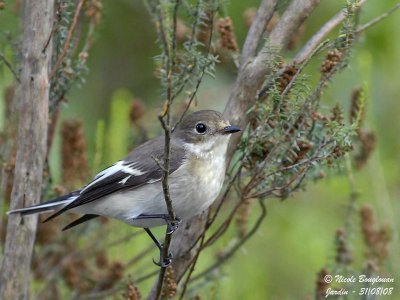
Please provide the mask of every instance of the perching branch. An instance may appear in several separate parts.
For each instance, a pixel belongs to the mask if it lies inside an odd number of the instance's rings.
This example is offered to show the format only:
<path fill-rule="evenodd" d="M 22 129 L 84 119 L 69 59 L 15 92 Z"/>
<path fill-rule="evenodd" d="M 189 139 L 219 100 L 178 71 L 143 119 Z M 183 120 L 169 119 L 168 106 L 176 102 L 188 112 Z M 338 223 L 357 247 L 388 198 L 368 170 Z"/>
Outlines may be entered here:
<path fill-rule="evenodd" d="M 176 37 L 177 15 L 180 2 L 179 0 L 175 0 L 172 19 L 172 25 L 173 29 L 170 43 L 167 39 L 167 32 L 163 20 L 161 8 L 158 8 L 158 13 L 160 25 L 159 31 L 162 38 L 162 42 L 164 46 L 165 56 L 165 63 L 167 75 L 167 87 L 166 94 L 167 98 L 163 112 L 159 116 L 159 120 L 164 130 L 165 138 L 163 171 L 162 186 L 166 205 L 170 220 L 175 220 L 176 216 L 173 208 L 172 201 L 169 190 L 169 185 L 168 181 L 171 146 L 171 119 L 170 115 L 171 113 L 170 108 L 173 101 L 173 85 L 172 78 L 176 61 L 176 50 L 177 44 Z M 161 266 L 155 292 L 154 294 L 154 298 L 149 298 L 157 300 L 160 299 L 163 287 L 164 279 L 167 267 Z M 169 256 L 169 249 L 172 236 L 168 231 L 169 229 L 167 226 L 162 252 L 162 258 L 165 258 Z M 161 265 L 164 261 L 160 261 Z"/>
<path fill-rule="evenodd" d="M 23 17 L 22 58 L 19 91 L 16 96 L 19 102 L 19 116 L 18 145 L 11 205 L 11 209 L 15 209 L 29 206 L 39 203 L 42 189 L 42 178 L 46 152 L 46 136 L 48 124 L 49 80 L 48 72 L 51 59 L 52 48 L 51 44 L 42 52 L 52 31 L 54 0 L 44 0 L 42 1 L 24 1 L 23 6 Z M 28 216 L 23 218 L 18 214 L 13 214 L 8 217 L 7 233 L 4 251 L 4 255 L 0 275 L 0 299 L 27 299 L 29 291 L 29 278 L 32 253 L 37 223 L 37 216 Z"/>

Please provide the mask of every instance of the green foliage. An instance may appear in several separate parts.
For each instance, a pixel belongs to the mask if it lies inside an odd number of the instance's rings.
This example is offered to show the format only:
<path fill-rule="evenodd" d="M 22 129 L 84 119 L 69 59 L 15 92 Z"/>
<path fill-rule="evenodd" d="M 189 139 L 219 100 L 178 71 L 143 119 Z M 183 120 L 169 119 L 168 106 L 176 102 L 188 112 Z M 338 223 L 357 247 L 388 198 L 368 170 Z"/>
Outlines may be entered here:
<path fill-rule="evenodd" d="M 52 35 L 53 50 L 52 65 L 52 69 L 50 73 L 51 86 L 50 93 L 50 112 L 53 113 L 58 110 L 59 106 L 65 99 L 66 93 L 74 86 L 80 87 L 85 81 L 84 77 L 88 71 L 87 64 L 88 52 L 93 41 L 96 22 L 89 18 L 81 22 L 86 24 L 84 34 L 81 32 L 77 33 L 76 27 L 79 20 L 74 20 L 78 7 L 78 2 L 57 0 L 55 4 L 57 12 L 55 23 L 53 31 L 58 33 Z"/>
<path fill-rule="evenodd" d="M 182 3 L 151 0 L 147 2 L 149 11 L 157 28 L 157 41 L 161 51 L 159 55 L 155 57 L 155 61 L 158 68 L 158 76 L 160 80 L 164 97 L 172 101 L 182 94 L 188 96 L 191 102 L 195 96 L 202 78 L 206 74 L 214 77 L 215 69 L 215 65 L 218 61 L 217 57 L 210 52 L 210 48 L 212 37 L 212 29 L 214 16 L 219 6 L 219 2 L 215 0 L 211 1 L 198 1 L 196 4 L 189 1 L 181 1 Z M 189 24 L 191 29 L 188 38 L 179 46 L 176 36 L 176 22 L 178 15 L 182 15 L 182 20 Z M 198 37 L 203 33 L 207 37 L 206 40 L 199 41 Z"/>

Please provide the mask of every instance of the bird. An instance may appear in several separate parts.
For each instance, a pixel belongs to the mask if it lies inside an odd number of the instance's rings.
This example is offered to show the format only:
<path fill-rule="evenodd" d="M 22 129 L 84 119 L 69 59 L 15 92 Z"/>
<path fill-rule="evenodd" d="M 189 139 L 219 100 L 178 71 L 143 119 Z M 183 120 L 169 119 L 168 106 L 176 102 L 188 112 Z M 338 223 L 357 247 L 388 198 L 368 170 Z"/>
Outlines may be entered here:
<path fill-rule="evenodd" d="M 160 164 L 164 159 L 165 135 L 161 135 L 142 144 L 134 149 L 124 158 L 100 172 L 85 186 L 80 189 L 48 201 L 29 207 L 12 210 L 7 213 L 24 215 L 53 212 L 44 222 L 48 221 L 66 212 L 80 213 L 84 215 L 62 229 L 66 230 L 100 216 L 116 219 L 135 227 L 143 228 L 154 242 L 160 252 L 160 260 L 156 264 L 162 267 L 168 266 L 172 261 L 172 253 L 168 253 L 168 257 L 163 257 L 163 246 L 152 233 L 150 228 L 166 225 L 168 234 L 172 234 L 178 227 L 181 220 L 186 220 L 205 211 L 217 198 L 223 186 L 227 164 L 227 152 L 231 134 L 241 131 L 239 127 L 231 124 L 221 113 L 213 110 L 201 110 L 187 115 L 176 126 L 171 134 L 170 140 L 169 171 L 168 180 L 170 196 L 176 219 L 171 220 L 166 204 L 162 184 L 162 180 L 164 171 Z"/>

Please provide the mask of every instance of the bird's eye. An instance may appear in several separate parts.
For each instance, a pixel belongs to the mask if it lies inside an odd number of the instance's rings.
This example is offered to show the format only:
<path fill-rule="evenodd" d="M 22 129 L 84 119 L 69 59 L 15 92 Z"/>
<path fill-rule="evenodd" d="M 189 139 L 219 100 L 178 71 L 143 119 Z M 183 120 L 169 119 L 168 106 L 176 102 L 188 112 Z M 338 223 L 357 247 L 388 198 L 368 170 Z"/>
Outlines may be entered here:
<path fill-rule="evenodd" d="M 196 126 L 196 131 L 201 134 L 205 133 L 207 129 L 206 125 L 202 123 L 198 123 Z"/>

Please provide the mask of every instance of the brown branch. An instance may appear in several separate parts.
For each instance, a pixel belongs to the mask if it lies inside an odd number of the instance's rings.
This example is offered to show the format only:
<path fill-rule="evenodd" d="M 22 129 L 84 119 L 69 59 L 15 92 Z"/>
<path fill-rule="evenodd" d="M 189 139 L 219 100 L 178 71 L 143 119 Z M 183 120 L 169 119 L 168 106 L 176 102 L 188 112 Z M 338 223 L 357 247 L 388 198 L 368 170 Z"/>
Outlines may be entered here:
<path fill-rule="evenodd" d="M 247 35 L 240 58 L 240 65 L 242 66 L 244 62 L 248 61 L 249 58 L 254 57 L 257 53 L 257 48 L 265 31 L 266 26 L 272 17 L 276 7 L 278 0 L 263 0 L 258 10 L 255 18 Z"/>
<path fill-rule="evenodd" d="M 172 78 L 174 70 L 176 57 L 176 31 L 179 3 L 180 5 L 180 0 L 175 0 L 173 15 L 172 50 L 166 38 L 165 27 L 163 21 L 162 12 L 158 9 L 158 14 L 160 25 L 160 33 L 163 39 L 164 49 L 167 53 L 166 57 L 167 75 L 167 99 L 165 109 L 159 116 L 159 120 L 164 130 L 165 135 L 164 156 L 162 187 L 165 201 L 170 220 L 175 220 L 176 216 L 173 207 L 169 189 L 169 181 L 168 179 L 170 167 L 171 138 L 170 109 L 173 99 L 173 86 Z M 166 272 L 166 267 L 162 266 L 159 272 L 158 281 L 155 287 L 151 292 L 148 298 L 157 300 L 160 299 L 163 287 L 164 280 Z M 169 249 L 171 242 L 172 236 L 169 232 L 169 228 L 167 226 L 162 252 L 162 256 L 160 259 L 165 258 L 169 256 Z M 163 260 L 159 262 L 163 265 Z"/>
<path fill-rule="evenodd" d="M 245 128 L 248 122 L 248 118 L 246 114 L 247 110 L 256 102 L 258 91 L 261 87 L 266 77 L 272 70 L 265 63 L 274 59 L 270 51 L 263 51 L 263 48 L 254 59 L 250 59 L 244 63 L 243 67 L 240 71 L 236 80 L 229 99 L 224 111 L 224 115 L 232 121 L 232 123 L 239 125 L 241 128 Z M 320 0 L 300 0 L 296 1 L 292 1 L 271 33 L 269 38 L 263 46 L 269 48 L 272 46 L 278 50 L 284 49 L 289 42 L 296 30 L 304 21 L 318 4 Z M 231 138 L 230 146 L 228 148 L 228 157 L 231 158 L 241 137 L 239 133 Z"/>
<path fill-rule="evenodd" d="M 48 123 L 49 79 L 48 72 L 51 59 L 52 48 L 50 44 L 43 54 L 42 50 L 51 32 L 53 21 L 54 0 L 44 0 L 42 1 L 25 1 L 23 5 L 22 43 L 21 56 L 21 70 L 19 91 L 16 96 L 19 104 L 19 115 L 18 146 L 11 203 L 11 209 L 15 209 L 33 205 L 39 203 L 41 194 L 43 170 L 45 163 Z M 28 216 L 23 218 L 18 214 L 9 215 L 3 260 L 0 275 L 0 299 L 28 299 L 31 258 L 37 224 L 37 216 Z"/>
<path fill-rule="evenodd" d="M 319 31 L 312 36 L 299 52 L 298 52 L 293 60 L 296 63 L 300 63 L 307 59 L 307 58 L 314 50 L 332 30 L 338 26 L 346 17 L 347 13 L 347 8 L 344 8 L 321 27 Z M 359 3 L 359 7 L 365 4 L 368 0 L 361 0 Z"/>
<path fill-rule="evenodd" d="M 64 44 L 62 52 L 58 58 L 50 74 L 49 78 L 52 79 L 63 61 L 64 58 L 68 50 L 69 45 L 74 31 L 76 27 L 84 1 L 85 0 L 79 0 L 79 1 L 76 7 L 72 23 L 68 31 Z"/>
<path fill-rule="evenodd" d="M 254 104 L 257 99 L 257 92 L 261 87 L 266 75 L 272 71 L 266 66 L 265 62 L 274 58 L 270 56 L 261 50 L 255 58 L 250 58 L 242 62 L 243 66 L 239 72 L 223 115 L 230 120 L 232 124 L 238 125 L 244 129 L 248 122 L 248 118 L 246 114 L 248 108 Z M 204 226 L 207 221 L 207 214 L 203 214 L 191 220 L 184 220 L 172 239 L 171 249 L 175 257 L 173 264 L 174 272 L 178 283 L 181 279 L 192 262 L 195 254 L 190 251 L 193 246 L 193 241 L 198 241 L 203 232 Z M 317 5 L 319 1 L 297 0 L 299 1 L 293 1 L 271 34 L 270 41 L 271 45 L 278 45 L 283 49 L 285 44 L 289 42 L 290 38 L 294 32 L 294 28 L 298 28 L 305 19 Z M 240 139 L 240 134 L 232 136 L 227 156 L 227 161 L 229 163 Z M 257 29 L 250 29 L 249 33 L 255 34 L 248 39 L 254 39 L 253 44 L 258 44 L 262 37 Z M 259 26 L 259 23 L 253 22 L 252 26 Z M 287 37 L 279 36 L 282 35 Z"/>

